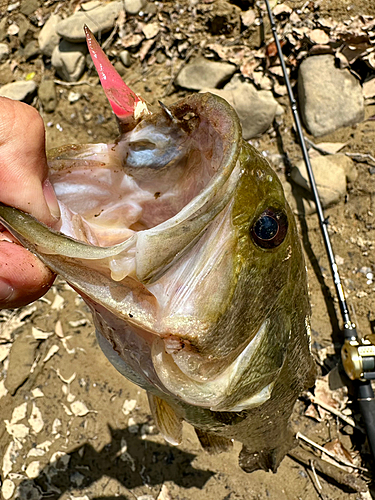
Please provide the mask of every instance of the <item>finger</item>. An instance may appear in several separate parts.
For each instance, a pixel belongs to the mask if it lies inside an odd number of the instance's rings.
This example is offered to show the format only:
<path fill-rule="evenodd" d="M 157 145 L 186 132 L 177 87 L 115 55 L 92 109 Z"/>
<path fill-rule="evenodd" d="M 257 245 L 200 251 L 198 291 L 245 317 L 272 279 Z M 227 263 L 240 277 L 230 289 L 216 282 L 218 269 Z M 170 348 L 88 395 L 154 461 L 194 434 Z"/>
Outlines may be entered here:
<path fill-rule="evenodd" d="M 49 225 L 53 225 L 59 216 L 59 210 L 57 200 L 52 186 L 47 178 L 48 168 L 45 150 L 45 134 L 43 120 L 37 111 L 29 105 L 9 99 L 0 97 L 0 202 L 20 209 L 31 214 L 39 220 Z"/>
<path fill-rule="evenodd" d="M 41 297 L 49 288 L 53 283 L 55 276 L 38 258 L 16 243 L 1 240 L 0 243 L 0 309 L 19 307 L 29 303 Z M 1 233 L 2 237 L 5 233 Z"/>

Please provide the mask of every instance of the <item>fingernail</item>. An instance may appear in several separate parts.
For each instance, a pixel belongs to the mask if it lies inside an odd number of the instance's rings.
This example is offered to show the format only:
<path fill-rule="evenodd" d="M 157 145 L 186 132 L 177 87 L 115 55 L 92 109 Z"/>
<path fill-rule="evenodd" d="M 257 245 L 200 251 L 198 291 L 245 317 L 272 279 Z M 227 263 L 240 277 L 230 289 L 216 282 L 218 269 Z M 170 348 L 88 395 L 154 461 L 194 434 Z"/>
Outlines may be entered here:
<path fill-rule="evenodd" d="M 5 281 L 1 279 L 0 280 L 0 302 L 4 302 L 10 299 L 14 291 L 13 287 L 12 287 Z"/>
<path fill-rule="evenodd" d="M 55 192 L 53 187 L 49 179 L 46 179 L 43 184 L 43 191 L 45 199 L 52 216 L 56 219 L 59 219 L 61 215 L 60 210 Z"/>

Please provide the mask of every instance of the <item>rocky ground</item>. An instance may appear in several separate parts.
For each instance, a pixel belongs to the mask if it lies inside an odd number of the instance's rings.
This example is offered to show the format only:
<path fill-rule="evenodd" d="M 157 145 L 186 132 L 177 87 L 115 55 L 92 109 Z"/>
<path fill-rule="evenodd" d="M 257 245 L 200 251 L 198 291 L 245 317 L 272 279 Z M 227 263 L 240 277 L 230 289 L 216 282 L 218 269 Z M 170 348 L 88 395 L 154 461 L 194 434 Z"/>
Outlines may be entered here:
<path fill-rule="evenodd" d="M 289 200 L 299 220 L 308 267 L 312 309 L 313 351 L 321 373 L 313 394 L 305 394 L 297 403 L 292 421 L 299 433 L 326 449 L 325 453 L 301 439 L 313 462 L 305 466 L 286 456 L 276 475 L 260 472 L 247 475 L 237 465 L 238 446 L 230 453 L 212 456 L 203 452 L 191 428 L 186 427 L 182 446 L 169 447 L 157 432 L 149 414 L 145 394 L 120 376 L 105 359 L 97 346 L 88 309 L 68 285 L 58 280 L 45 297 L 24 309 L 0 313 L 0 470 L 3 499 L 74 499 L 114 498 L 146 500 L 275 499 L 370 499 L 371 461 L 356 406 L 345 388 L 329 391 L 327 375 L 337 364 L 340 339 L 337 305 L 317 219 L 310 197 L 287 96 L 263 2 L 211 0 L 149 2 L 145 0 L 89 1 L 24 0 L 15 2 L 0 0 L 0 94 L 27 101 L 39 110 L 46 124 L 48 148 L 70 143 L 109 142 L 117 135 L 116 123 L 83 44 L 82 25 L 87 23 L 126 82 L 153 105 L 160 99 L 167 105 L 195 90 L 210 89 L 232 102 L 242 121 L 244 136 L 272 162 L 284 185 Z M 329 221 L 329 230 L 351 313 L 361 335 L 375 333 L 375 142 L 375 3 L 342 0 L 294 1 L 273 7 L 292 83 L 298 99 L 317 181 Z M 329 470 L 327 452 L 342 469 Z M 327 476 L 317 474 L 321 462 Z"/>

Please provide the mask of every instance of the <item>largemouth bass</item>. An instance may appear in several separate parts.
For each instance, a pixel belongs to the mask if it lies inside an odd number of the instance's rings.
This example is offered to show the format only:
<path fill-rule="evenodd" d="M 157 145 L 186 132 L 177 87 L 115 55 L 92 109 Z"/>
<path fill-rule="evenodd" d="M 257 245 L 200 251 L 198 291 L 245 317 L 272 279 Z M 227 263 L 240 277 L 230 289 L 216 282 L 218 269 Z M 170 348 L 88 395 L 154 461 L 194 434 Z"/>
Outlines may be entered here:
<path fill-rule="evenodd" d="M 113 365 L 126 377 L 147 391 L 152 414 L 161 433 L 170 444 L 181 443 L 183 420 L 193 425 L 204 448 L 210 451 L 224 451 L 235 439 L 243 443 L 239 465 L 248 472 L 261 468 L 274 471 L 295 441 L 288 423 L 296 398 L 314 382 L 315 369 L 310 350 L 309 309 L 305 265 L 294 219 L 277 176 L 262 156 L 242 139 L 239 119 L 229 104 L 219 97 L 209 94 L 192 95 L 167 108 L 160 102 L 160 109 L 151 112 L 143 99 L 130 90 L 115 71 L 87 28 L 88 45 L 104 89 L 119 122 L 121 135 L 113 144 L 69 145 L 49 153 L 49 176 L 60 203 L 61 219 L 52 230 L 29 215 L 11 207 L 0 205 L 0 220 L 26 248 L 33 252 L 51 269 L 62 276 L 83 298 L 91 309 L 100 346 Z"/>

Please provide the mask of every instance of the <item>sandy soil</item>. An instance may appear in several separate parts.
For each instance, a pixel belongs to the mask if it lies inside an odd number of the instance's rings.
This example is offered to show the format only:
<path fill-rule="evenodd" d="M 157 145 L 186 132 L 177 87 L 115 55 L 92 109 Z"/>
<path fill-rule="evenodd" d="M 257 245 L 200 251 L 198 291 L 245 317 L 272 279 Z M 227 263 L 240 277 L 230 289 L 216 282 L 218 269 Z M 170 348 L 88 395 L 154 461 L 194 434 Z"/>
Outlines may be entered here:
<path fill-rule="evenodd" d="M 142 499 L 205 500 L 328 499 L 353 500 L 367 497 L 344 489 L 331 481 L 320 478 L 322 492 L 318 493 L 310 470 L 286 456 L 276 475 L 259 471 L 247 476 L 238 466 L 238 445 L 232 452 L 211 456 L 203 452 L 193 430 L 186 425 L 183 445 L 174 448 L 166 444 L 155 428 L 150 417 L 145 393 L 119 375 L 102 354 L 97 346 L 89 311 L 82 301 L 68 285 L 58 280 L 46 296 L 24 310 L 3 312 L 0 337 L 18 345 L 10 362 L 8 355 L 0 365 L 0 378 L 12 369 L 14 377 L 24 375 L 25 380 L 16 391 L 0 399 L 0 458 L 12 453 L 14 461 L 10 478 L 19 487 L 13 498 L 32 499 L 46 498 L 60 500 L 72 498 L 107 499 Z M 367 163 L 357 163 L 358 179 L 348 187 L 347 198 L 328 210 L 332 242 L 346 290 L 350 310 L 361 334 L 375 332 L 375 283 L 368 284 L 364 273 L 358 271 L 365 267 L 375 270 L 375 176 Z M 46 124 L 48 148 L 69 143 L 111 142 L 117 133 L 116 123 L 94 73 L 90 71 L 82 78 L 94 84 L 73 87 L 82 96 L 77 102 L 69 103 L 68 97 L 72 87 L 58 85 L 59 102 L 54 114 L 41 113 Z M 313 346 L 323 376 L 338 360 L 339 329 L 334 292 L 317 220 L 314 214 L 300 219 L 301 236 L 306 255 L 311 295 Z M 370 467 L 368 449 L 362 434 L 329 415 L 319 421 L 305 416 L 307 401 L 303 397 L 296 405 L 293 421 L 297 429 L 321 445 L 338 438 L 348 450 L 361 454 L 363 467 Z M 170 85 L 179 61 L 149 65 L 136 61 L 126 74 L 126 82 L 153 104 L 162 99 L 167 105 L 187 93 Z M 280 133 L 273 131 L 252 142 L 274 157 L 282 153 L 281 144 L 292 163 L 302 157 L 292 130 L 292 118 L 286 97 L 278 98 L 286 109 Z M 375 153 L 374 139 L 375 121 L 366 121 L 356 126 L 340 130 L 315 142 L 346 142 L 345 152 Z M 353 7 L 350 13 L 375 15 L 375 7 L 361 1 L 322 0 L 319 13 L 341 20 L 348 18 L 347 6 Z M 13 410 L 21 406 L 26 412 L 19 423 L 30 429 L 17 447 L 9 448 L 12 440 L 3 421 L 11 420 Z M 26 73 L 34 70 L 41 79 L 41 59 L 19 63 L 20 70 Z M 50 333 L 46 339 L 34 340 L 32 328 Z M 285 166 L 279 163 L 276 170 L 285 183 Z M 373 104 L 366 107 L 366 118 L 375 115 Z M 288 2 L 294 8 L 306 2 Z M 53 73 L 47 66 L 43 76 Z M 172 2 L 165 2 L 172 10 Z"/>

